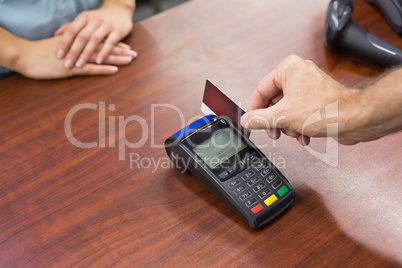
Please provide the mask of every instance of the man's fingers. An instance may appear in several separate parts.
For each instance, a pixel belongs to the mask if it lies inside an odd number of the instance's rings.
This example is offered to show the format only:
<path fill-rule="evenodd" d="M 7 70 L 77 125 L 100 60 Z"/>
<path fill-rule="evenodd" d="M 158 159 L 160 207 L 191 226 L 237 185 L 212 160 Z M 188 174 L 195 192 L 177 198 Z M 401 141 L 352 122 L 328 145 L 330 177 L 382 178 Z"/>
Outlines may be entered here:
<path fill-rule="evenodd" d="M 265 108 L 269 106 L 274 99 L 277 103 L 284 95 L 283 91 L 286 87 L 287 81 L 291 78 L 288 76 L 292 75 L 293 71 L 299 67 L 301 62 L 305 63 L 303 59 L 295 55 L 291 55 L 285 59 L 272 71 L 265 76 L 259 83 L 253 95 L 253 97 L 248 109 L 248 111 L 261 108 Z"/>
<path fill-rule="evenodd" d="M 251 129 L 270 129 L 281 128 L 284 126 L 283 123 L 284 117 L 282 116 L 277 117 L 275 111 L 277 107 L 275 106 L 269 108 L 252 110 L 244 114 L 241 118 L 241 125 L 246 128 Z"/>
<path fill-rule="evenodd" d="M 282 97 L 282 85 L 281 80 L 282 76 L 281 63 L 272 71 L 265 76 L 258 84 L 253 94 L 253 97 L 248 109 L 250 111 L 255 109 L 264 108 L 268 107 L 273 99 L 277 99 Z"/>
<path fill-rule="evenodd" d="M 271 100 L 270 104 L 271 106 L 274 105 L 280 101 L 283 97 L 283 93 L 282 91 L 280 92 L 273 98 Z"/>
<path fill-rule="evenodd" d="M 60 42 L 57 49 L 57 57 L 60 59 L 64 57 L 72 44 L 77 34 L 86 24 L 86 19 L 80 16 L 78 16 L 74 21 L 68 24 L 68 27 L 65 28 Z"/>
<path fill-rule="evenodd" d="M 276 87 L 275 83 L 273 80 L 275 76 L 274 71 L 275 73 L 276 69 L 265 76 L 258 84 L 255 91 L 254 91 L 252 100 L 249 106 L 248 111 L 254 110 L 255 109 L 264 108 L 268 107 L 270 103 L 272 98 L 279 94 L 280 90 L 280 89 Z"/>
<path fill-rule="evenodd" d="M 278 138 L 281 136 L 281 132 L 280 129 L 270 128 L 272 129 L 267 129 L 266 132 L 269 137 L 274 140 L 280 139 Z"/>
<path fill-rule="evenodd" d="M 300 144 L 304 146 L 308 146 L 310 142 L 310 137 L 302 135 L 300 135 L 297 139 L 297 140 Z"/>
<path fill-rule="evenodd" d="M 292 130 L 286 129 L 282 129 L 282 131 L 284 134 L 293 138 L 299 138 L 299 136 L 302 135 Z"/>
<path fill-rule="evenodd" d="M 333 138 L 339 143 L 345 145 L 354 145 L 360 142 L 358 141 L 346 138 L 339 137 L 337 138 Z"/>

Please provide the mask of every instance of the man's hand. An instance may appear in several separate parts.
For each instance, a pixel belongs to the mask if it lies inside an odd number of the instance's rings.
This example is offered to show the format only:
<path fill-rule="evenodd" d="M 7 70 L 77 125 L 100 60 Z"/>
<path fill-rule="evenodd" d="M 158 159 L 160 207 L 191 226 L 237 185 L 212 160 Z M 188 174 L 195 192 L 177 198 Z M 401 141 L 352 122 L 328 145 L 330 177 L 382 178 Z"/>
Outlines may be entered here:
<path fill-rule="evenodd" d="M 74 67 L 70 69 L 64 68 L 62 60 L 56 58 L 54 54 L 60 41 L 61 37 L 52 37 L 52 38 L 36 41 L 30 41 L 24 40 L 18 43 L 18 49 L 21 53 L 16 62 L 14 70 L 29 78 L 38 79 L 53 79 L 69 77 L 80 75 L 107 75 L 116 73 L 118 69 L 117 65 L 124 65 L 129 64 L 132 60 L 131 56 L 126 56 L 128 53 L 128 49 L 124 46 L 119 45 L 119 44 L 112 48 L 111 52 L 102 65 L 94 64 L 98 53 L 103 48 L 103 44 L 99 44 L 95 51 L 91 56 L 88 63 L 81 68 Z"/>
<path fill-rule="evenodd" d="M 363 100 L 360 96 L 364 90 L 360 90 L 348 88 L 337 82 L 318 68 L 314 63 L 302 59 L 296 56 L 289 56 L 259 82 L 248 111 L 242 118 L 242 125 L 247 128 L 268 129 L 268 135 L 274 139 L 278 139 L 281 132 L 295 138 L 303 145 L 308 145 L 311 137 L 318 137 L 337 136 L 340 143 L 349 144 L 354 144 L 360 141 L 360 137 L 355 136 L 353 131 L 361 126 L 359 121 L 365 114 L 354 108 L 362 105 Z M 327 133 L 327 125 L 331 123 L 338 123 L 338 133 Z M 332 103 L 336 103 L 336 109 L 327 109 Z M 316 122 L 311 124 L 305 124 L 306 120 L 311 120 Z"/>
<path fill-rule="evenodd" d="M 88 61 L 93 60 L 93 54 L 101 43 L 105 43 L 97 55 L 94 61 L 98 64 L 104 63 L 107 58 L 119 41 L 129 34 L 132 28 L 132 16 L 135 4 L 133 0 L 107 1 L 105 0 L 103 5 L 98 10 L 85 11 L 81 13 L 71 22 L 63 25 L 56 31 L 55 36 L 60 36 L 62 37 L 57 47 L 57 51 L 55 54 L 60 59 L 64 58 L 64 67 L 70 69 L 74 66 L 80 68 L 84 66 Z M 138 54 L 127 45 L 126 55 L 135 58 Z"/>

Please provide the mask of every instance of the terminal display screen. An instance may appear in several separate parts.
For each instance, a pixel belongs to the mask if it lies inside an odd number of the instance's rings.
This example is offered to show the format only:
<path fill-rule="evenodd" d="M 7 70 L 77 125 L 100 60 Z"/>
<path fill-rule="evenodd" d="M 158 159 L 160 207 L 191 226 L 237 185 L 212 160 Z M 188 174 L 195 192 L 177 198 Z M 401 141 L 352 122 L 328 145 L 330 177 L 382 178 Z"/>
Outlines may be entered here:
<path fill-rule="evenodd" d="M 242 150 L 247 147 L 247 144 L 237 135 L 232 131 L 228 127 L 217 132 L 209 139 L 193 148 L 194 152 L 207 164 L 209 168 L 213 169 L 215 168 L 236 154 Z"/>

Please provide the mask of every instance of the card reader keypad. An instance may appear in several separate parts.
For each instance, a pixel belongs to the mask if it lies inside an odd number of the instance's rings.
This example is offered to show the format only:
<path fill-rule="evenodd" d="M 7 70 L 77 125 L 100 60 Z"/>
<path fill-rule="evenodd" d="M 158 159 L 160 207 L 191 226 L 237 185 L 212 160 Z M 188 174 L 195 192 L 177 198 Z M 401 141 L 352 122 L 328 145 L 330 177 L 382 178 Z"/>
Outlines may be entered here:
<path fill-rule="evenodd" d="M 257 155 L 252 154 L 249 158 L 242 162 L 245 167 L 239 170 L 238 169 L 236 174 L 232 173 L 228 176 L 234 176 L 234 180 L 229 180 L 227 184 L 228 188 L 236 195 L 239 200 L 255 214 L 259 213 L 280 199 L 288 192 L 288 188 L 284 184 L 280 177 L 265 160 L 261 161 Z M 242 172 L 247 165 L 246 163 L 249 163 L 247 170 Z M 237 176 L 234 175 L 240 174 Z"/>

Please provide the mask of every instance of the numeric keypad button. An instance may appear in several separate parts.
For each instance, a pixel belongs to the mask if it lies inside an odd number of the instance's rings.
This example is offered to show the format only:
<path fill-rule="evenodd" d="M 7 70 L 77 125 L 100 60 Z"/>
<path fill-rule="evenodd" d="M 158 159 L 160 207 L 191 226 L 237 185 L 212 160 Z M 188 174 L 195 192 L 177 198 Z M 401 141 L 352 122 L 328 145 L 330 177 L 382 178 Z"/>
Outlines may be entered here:
<path fill-rule="evenodd" d="M 263 178 L 265 177 L 270 173 L 271 169 L 269 168 L 265 168 L 265 169 L 260 172 L 262 173 L 260 173 Z"/>
<path fill-rule="evenodd" d="M 241 201 L 243 201 L 252 196 L 253 195 L 249 192 L 247 192 L 245 193 L 240 195 L 239 197 Z"/>
<path fill-rule="evenodd" d="M 277 174 L 273 173 L 269 174 L 266 180 L 268 180 L 266 181 L 270 183 L 277 178 Z"/>
<path fill-rule="evenodd" d="M 257 192 L 261 190 L 265 187 L 265 182 L 264 184 L 263 182 L 259 184 L 252 189 L 254 190 L 252 191 Z"/>
<path fill-rule="evenodd" d="M 245 181 L 251 178 L 255 173 L 253 170 L 250 170 L 246 172 L 241 178 Z"/>
<path fill-rule="evenodd" d="M 247 182 L 247 185 L 251 187 L 252 186 L 259 181 L 260 181 L 260 178 L 259 177 L 255 177 L 251 179 Z"/>
<path fill-rule="evenodd" d="M 261 199 L 265 199 L 264 198 L 272 193 L 271 190 L 267 189 L 263 191 L 258 195 Z"/>
<path fill-rule="evenodd" d="M 233 190 L 233 192 L 237 195 L 246 190 L 246 187 L 243 185 L 240 186 Z"/>
<path fill-rule="evenodd" d="M 249 207 L 256 203 L 257 201 L 257 199 L 255 198 L 253 198 L 245 202 L 245 204 L 248 208 Z"/>
<path fill-rule="evenodd" d="M 229 183 L 228 182 L 228 187 L 231 188 L 232 188 L 240 184 L 240 181 L 237 179 L 233 181 Z"/>

